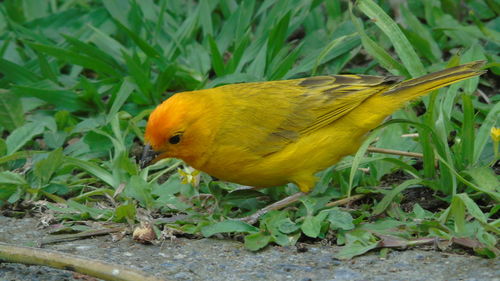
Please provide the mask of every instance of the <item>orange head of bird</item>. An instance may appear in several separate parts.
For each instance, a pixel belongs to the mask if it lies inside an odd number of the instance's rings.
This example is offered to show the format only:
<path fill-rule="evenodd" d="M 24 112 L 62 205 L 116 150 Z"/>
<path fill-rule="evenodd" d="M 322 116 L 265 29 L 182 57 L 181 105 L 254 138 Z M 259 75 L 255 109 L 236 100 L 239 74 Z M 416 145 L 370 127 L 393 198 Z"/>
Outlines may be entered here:
<path fill-rule="evenodd" d="M 211 130 L 204 125 L 204 116 L 206 113 L 206 106 L 201 102 L 202 98 L 194 93 L 182 93 L 173 96 L 162 103 L 151 113 L 146 127 L 145 136 L 146 144 L 150 146 L 157 155 L 154 161 L 170 157 L 182 159 L 189 163 L 193 163 L 202 155 L 205 144 L 209 138 Z"/>

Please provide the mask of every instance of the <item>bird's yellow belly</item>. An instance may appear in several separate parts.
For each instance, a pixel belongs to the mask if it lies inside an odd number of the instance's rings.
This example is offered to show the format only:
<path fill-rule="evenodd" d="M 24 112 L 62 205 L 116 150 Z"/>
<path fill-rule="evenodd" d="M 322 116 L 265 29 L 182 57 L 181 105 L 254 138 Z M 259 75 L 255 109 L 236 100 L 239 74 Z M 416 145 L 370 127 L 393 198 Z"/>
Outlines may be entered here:
<path fill-rule="evenodd" d="M 303 180 L 310 182 L 314 179 L 314 174 L 335 164 L 344 156 L 354 153 L 359 147 L 366 132 L 344 122 L 339 122 L 300 138 L 297 142 L 292 143 L 282 150 L 264 157 L 257 157 L 249 151 L 243 151 L 236 148 L 213 153 L 211 158 L 201 166 L 196 168 L 222 180 L 228 181 L 255 187 L 268 187 L 281 185 L 292 182 L 298 184 Z"/>

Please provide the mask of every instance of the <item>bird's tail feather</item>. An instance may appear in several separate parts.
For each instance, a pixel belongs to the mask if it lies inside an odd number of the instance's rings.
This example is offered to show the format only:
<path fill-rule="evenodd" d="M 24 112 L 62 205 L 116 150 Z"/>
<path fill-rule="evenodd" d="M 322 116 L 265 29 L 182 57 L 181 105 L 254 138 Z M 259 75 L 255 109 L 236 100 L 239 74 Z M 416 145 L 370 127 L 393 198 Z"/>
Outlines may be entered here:
<path fill-rule="evenodd" d="M 468 63 L 462 65 L 450 68 L 398 83 L 393 86 L 387 91 L 382 94 L 384 96 L 391 96 L 400 99 L 402 102 L 411 100 L 418 97 L 426 94 L 431 91 L 441 88 L 459 81 L 483 74 L 485 71 L 480 69 L 484 66 L 485 61 L 476 61 Z"/>

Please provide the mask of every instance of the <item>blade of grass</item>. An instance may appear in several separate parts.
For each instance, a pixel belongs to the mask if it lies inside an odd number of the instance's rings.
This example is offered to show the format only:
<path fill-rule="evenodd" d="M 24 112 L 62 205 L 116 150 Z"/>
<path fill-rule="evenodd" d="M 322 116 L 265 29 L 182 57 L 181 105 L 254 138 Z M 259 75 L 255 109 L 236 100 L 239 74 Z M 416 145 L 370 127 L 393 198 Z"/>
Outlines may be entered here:
<path fill-rule="evenodd" d="M 40 67 L 40 70 L 43 76 L 44 77 L 54 82 L 57 82 L 57 76 L 55 72 L 47 59 L 47 57 L 39 52 L 37 52 L 37 56 Z"/>
<path fill-rule="evenodd" d="M 201 0 L 199 4 L 199 11 L 200 23 L 204 36 L 212 36 L 213 34 L 212 12 L 210 5 L 208 0 Z"/>
<path fill-rule="evenodd" d="M 465 231 L 465 205 L 464 203 L 457 194 L 453 196 L 450 206 L 450 214 L 454 219 L 455 231 L 460 235 L 464 233 Z"/>
<path fill-rule="evenodd" d="M 358 150 L 354 156 L 352 161 L 351 168 L 349 176 L 349 183 L 347 193 L 347 197 L 350 197 L 352 192 L 355 174 L 358 172 L 358 168 L 367 150 L 369 145 L 377 138 L 381 131 L 377 128 L 370 135 L 363 143 Z"/>
<path fill-rule="evenodd" d="M 81 52 L 89 56 L 107 63 L 108 64 L 118 69 L 120 69 L 119 65 L 112 56 L 102 50 L 71 36 L 63 34 L 62 36 L 72 45 L 80 52 Z"/>
<path fill-rule="evenodd" d="M 486 194 L 498 202 L 500 201 L 500 193 L 498 192 L 493 191 L 485 189 L 474 184 L 470 182 L 464 178 L 451 167 L 448 162 L 443 159 L 438 153 L 436 156 L 438 159 L 440 161 L 449 168 L 451 172 L 455 175 L 458 180 L 475 190 Z"/>
<path fill-rule="evenodd" d="M 109 123 L 115 116 L 126 101 L 135 88 L 134 84 L 130 81 L 130 77 L 125 77 L 120 87 L 117 92 L 110 109 L 106 118 L 106 123 Z"/>
<path fill-rule="evenodd" d="M 44 127 L 39 124 L 35 122 L 31 122 L 17 128 L 8 135 L 6 139 L 7 151 L 7 155 L 10 155 L 14 153 L 24 146 L 28 142 L 33 139 L 33 137 L 40 134 L 44 132 Z"/>
<path fill-rule="evenodd" d="M 126 49 L 124 45 L 119 42 L 108 34 L 100 29 L 91 25 L 87 25 L 90 29 L 94 31 L 93 37 L 90 37 L 89 41 L 95 44 L 99 50 L 101 50 L 116 60 L 120 65 L 125 63 L 122 57 L 122 50 Z"/>
<path fill-rule="evenodd" d="M 419 58 L 412 46 L 399 27 L 376 3 L 371 0 L 358 0 L 358 8 L 370 18 L 374 21 L 377 26 L 383 31 L 392 42 L 396 52 L 412 77 L 418 77 L 426 74 L 425 68 Z"/>
<path fill-rule="evenodd" d="M 210 48 L 211 54 L 211 56 L 212 66 L 215 72 L 218 77 L 222 77 L 225 73 L 224 61 L 221 54 L 220 53 L 216 42 L 211 35 L 208 35 L 208 40 Z"/>
<path fill-rule="evenodd" d="M 123 24 L 121 22 L 117 21 L 116 23 L 137 45 L 149 58 L 153 58 L 160 63 L 163 63 L 163 56 L 145 40 L 143 39 L 137 34 L 133 31 L 128 28 Z M 164 64 L 161 65 L 164 66 Z"/>
<path fill-rule="evenodd" d="M 139 92 L 140 90 L 140 96 L 141 100 L 145 103 L 150 102 L 148 103 L 153 103 L 154 101 L 152 94 L 153 86 L 151 82 L 150 74 L 148 70 L 150 69 L 150 65 L 146 62 L 142 65 L 137 53 L 133 52 L 133 56 L 129 56 L 126 52 L 123 52 L 123 57 L 125 61 L 131 77 L 127 77 L 132 79 L 138 87 Z"/>
<path fill-rule="evenodd" d="M 30 97 L 35 97 L 42 100 L 59 108 L 64 109 L 71 111 L 84 110 L 86 106 L 77 95 L 73 92 L 65 90 L 46 89 L 42 88 L 17 85 L 13 87 L 13 92 L 21 96 Z"/>
<path fill-rule="evenodd" d="M 95 71 L 111 75 L 112 76 L 120 76 L 120 74 L 115 68 L 100 60 L 84 55 L 71 51 L 61 48 L 52 46 L 33 43 L 26 43 L 32 48 L 39 51 L 50 55 L 62 60 L 91 69 L 95 70 Z"/>
<path fill-rule="evenodd" d="M 115 188 L 119 185 L 118 184 L 113 176 L 106 170 L 91 162 L 78 159 L 79 158 L 67 157 L 67 155 L 64 159 L 65 163 L 82 169 L 95 176 L 99 179 L 103 181 L 105 183 Z"/>
<path fill-rule="evenodd" d="M 24 83 L 33 82 L 37 81 L 41 79 L 38 75 L 19 65 L 4 59 L 0 57 L 0 71 L 6 78 L 15 83 Z"/>
<path fill-rule="evenodd" d="M 404 182 L 397 186 L 387 193 L 384 197 L 378 204 L 374 206 L 372 215 L 379 215 L 385 211 L 390 204 L 394 199 L 396 195 L 401 193 L 404 190 L 411 186 L 416 185 L 422 182 L 422 180 L 420 179 L 412 179 Z"/>
<path fill-rule="evenodd" d="M 290 22 L 291 12 L 287 12 L 271 30 L 269 34 L 268 44 L 268 48 L 267 56 L 268 54 L 267 62 L 271 62 L 278 53 L 283 47 L 287 35 L 288 27 Z"/>
<path fill-rule="evenodd" d="M 474 156 L 473 161 L 476 165 L 480 159 L 482 153 L 485 148 L 487 143 L 490 138 L 490 132 L 491 128 L 495 125 L 498 120 L 498 116 L 500 116 L 500 103 L 496 103 L 486 117 L 482 123 L 478 131 L 475 139 L 474 148 Z"/>
<path fill-rule="evenodd" d="M 473 163 L 474 153 L 475 134 L 474 129 L 474 110 L 471 97 L 467 94 L 464 93 L 462 96 L 463 118 L 462 127 L 462 144 L 461 148 L 462 148 L 461 154 L 464 168 L 467 167 Z"/>
<path fill-rule="evenodd" d="M 356 28 L 361 39 L 362 44 L 366 51 L 386 69 L 390 72 L 395 75 L 402 75 L 406 77 L 410 76 L 408 72 L 403 65 L 391 57 L 391 55 L 386 51 L 377 43 L 368 36 L 363 29 L 363 25 L 360 19 L 355 17 L 351 9 L 350 15 L 353 22 Z"/>
<path fill-rule="evenodd" d="M 6 130 L 11 131 L 23 125 L 24 121 L 24 117 L 22 105 L 20 98 L 16 95 L 9 91 L 4 90 L 0 90 L 0 125 L 4 127 Z"/>
<path fill-rule="evenodd" d="M 445 115 L 443 111 L 438 111 L 438 116 L 437 120 L 433 123 L 434 127 L 428 126 L 433 128 L 437 136 L 441 139 L 439 143 L 444 145 L 434 145 L 436 152 L 446 159 L 451 167 L 440 165 L 439 169 L 440 171 L 439 180 L 441 184 L 440 184 L 438 189 L 446 194 L 451 194 L 453 195 L 457 193 L 457 179 L 453 175 L 450 169 L 455 169 L 455 162 L 452 160 L 457 157 L 453 157 L 450 147 L 447 145 L 449 132 L 452 128 L 447 128 L 447 123 L 451 118 Z M 430 140 L 434 143 L 439 140 L 433 138 Z"/>
<path fill-rule="evenodd" d="M 412 29 L 428 43 L 433 57 L 436 61 L 442 58 L 442 54 L 441 50 L 438 44 L 434 39 L 431 33 L 429 28 L 423 25 L 413 13 L 408 9 L 407 5 L 403 4 L 399 7 L 401 7 L 401 11 L 406 23 Z"/>
<path fill-rule="evenodd" d="M 335 47 L 339 44 L 343 42 L 346 37 L 352 37 L 357 36 L 354 34 L 346 36 L 342 36 L 333 40 L 328 44 L 325 47 L 320 53 L 317 58 L 312 70 L 311 75 L 312 76 L 316 75 L 318 67 L 327 54 Z"/>

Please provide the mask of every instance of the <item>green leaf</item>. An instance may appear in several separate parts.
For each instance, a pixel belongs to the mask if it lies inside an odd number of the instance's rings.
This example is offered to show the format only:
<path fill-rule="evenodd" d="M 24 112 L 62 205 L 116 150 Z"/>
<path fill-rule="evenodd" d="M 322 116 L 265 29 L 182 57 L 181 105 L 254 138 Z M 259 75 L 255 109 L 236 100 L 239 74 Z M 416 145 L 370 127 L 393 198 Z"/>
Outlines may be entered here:
<path fill-rule="evenodd" d="M 54 183 L 50 183 L 42 188 L 42 192 L 43 191 L 50 194 L 54 194 L 62 196 L 68 194 L 70 191 L 69 187 L 67 185 Z M 60 203 L 64 202 L 65 203 L 64 201 L 60 202 Z"/>
<path fill-rule="evenodd" d="M 21 102 L 18 96 L 9 91 L 0 90 L 0 126 L 3 126 L 6 130 L 11 131 L 23 125 L 24 121 L 23 110 Z"/>
<path fill-rule="evenodd" d="M 125 63 L 121 56 L 124 49 L 127 49 L 123 45 L 106 32 L 98 28 L 91 25 L 88 25 L 94 32 L 93 36 L 90 39 L 99 49 L 106 53 L 117 61 L 120 65 Z"/>
<path fill-rule="evenodd" d="M 67 35 L 61 35 L 72 45 L 80 52 L 85 54 L 89 56 L 104 62 L 118 69 L 119 69 L 119 65 L 112 56 L 102 50 L 82 41 L 77 38 Z"/>
<path fill-rule="evenodd" d="M 1 157 L 0 158 L 0 164 L 6 163 L 7 162 L 16 160 L 20 159 L 24 159 L 33 157 L 33 155 L 46 153 L 46 151 L 21 151 L 8 155 Z"/>
<path fill-rule="evenodd" d="M 137 87 L 140 92 L 140 95 L 135 95 L 137 101 L 144 104 L 148 103 L 153 103 L 158 102 L 152 99 L 153 84 L 152 84 L 149 71 L 144 71 L 150 68 L 150 64 L 146 61 L 143 65 L 141 62 L 136 52 L 132 57 L 123 52 L 123 56 L 132 79 L 136 83 Z M 130 79 L 129 77 L 125 77 L 125 79 Z"/>
<path fill-rule="evenodd" d="M 112 17 L 118 21 L 122 22 L 124 24 L 128 22 L 128 13 L 129 15 L 131 9 L 129 4 L 128 1 L 105 0 L 106 1 L 102 1 L 103 5 Z"/>
<path fill-rule="evenodd" d="M 440 162 L 444 164 L 455 176 L 458 180 L 477 191 L 482 192 L 489 195 L 491 197 L 496 200 L 500 200 L 500 192 L 494 191 L 492 191 L 476 185 L 471 182 L 468 181 L 461 176 L 456 170 L 452 168 L 450 164 L 446 161 L 438 154 L 439 155 L 436 155 Z"/>
<path fill-rule="evenodd" d="M 355 230 L 346 234 L 346 245 L 334 256 L 337 258 L 342 260 L 349 259 L 356 256 L 363 254 L 378 246 L 378 242 L 374 236 L 369 232 L 362 230 Z"/>
<path fill-rule="evenodd" d="M 89 214 L 92 219 L 97 220 L 107 220 L 112 216 L 112 212 L 111 209 L 101 209 L 90 207 L 87 206 L 76 202 L 72 200 L 68 200 L 67 202 L 68 208 L 72 209 L 76 211 L 80 214 L 84 215 Z"/>
<path fill-rule="evenodd" d="M 9 81 L 20 84 L 23 83 L 35 82 L 41 79 L 41 78 L 32 72 L 25 68 L 19 65 L 4 59 L 0 57 L 0 71 Z"/>
<path fill-rule="evenodd" d="M 235 206 L 244 209 L 251 209 L 255 208 L 262 207 L 262 200 L 259 200 L 258 197 L 262 196 L 262 193 L 258 191 L 249 189 L 250 190 L 236 190 L 227 194 L 223 198 L 223 204 L 229 206 Z"/>
<path fill-rule="evenodd" d="M 13 198 L 17 195 L 14 194 L 19 193 L 20 189 L 18 187 L 11 185 L 2 185 L 0 189 L 0 207 L 6 203 L 11 203 Z"/>
<path fill-rule="evenodd" d="M 43 138 L 47 146 L 52 149 L 56 149 L 63 146 L 65 140 L 68 135 L 64 132 L 58 131 L 57 132 L 45 131 L 43 135 Z"/>
<path fill-rule="evenodd" d="M 459 234 L 463 234 L 465 231 L 465 205 L 460 195 L 454 195 L 451 202 L 450 209 L 450 214 L 454 219 L 455 227 L 455 231 Z"/>
<path fill-rule="evenodd" d="M 347 197 L 350 197 L 353 187 L 354 182 L 354 178 L 357 172 L 358 172 L 358 168 L 363 159 L 367 149 L 370 144 L 371 143 L 380 135 L 381 131 L 382 130 L 376 130 L 365 140 L 356 153 L 353 159 L 350 171 L 349 182 Z"/>
<path fill-rule="evenodd" d="M 135 219 L 136 211 L 135 204 L 126 204 L 118 206 L 115 210 L 115 214 L 117 222 L 118 221 L 129 220 L 133 221 Z"/>
<path fill-rule="evenodd" d="M 316 217 L 310 216 L 306 216 L 301 226 L 301 229 L 304 234 L 310 237 L 314 238 L 318 237 L 319 234 L 321 229 L 321 221 L 317 221 Z"/>
<path fill-rule="evenodd" d="M 495 125 L 500 115 L 500 102 L 497 102 L 493 107 L 486 117 L 478 131 L 476 136 L 476 140 L 474 144 L 474 163 L 477 163 L 480 159 L 482 153 L 485 148 L 487 143 L 490 139 L 490 132 L 491 128 Z"/>
<path fill-rule="evenodd" d="M 420 59 L 416 53 L 413 47 L 403 33 L 394 20 L 391 19 L 376 3 L 371 0 L 360 0 L 357 2 L 360 10 L 373 20 L 378 27 L 383 31 L 392 42 L 396 52 L 411 75 L 413 77 L 418 77 L 427 74 Z"/>
<path fill-rule="evenodd" d="M 320 212 L 318 215 L 314 216 L 306 216 L 301 226 L 301 230 L 302 230 L 304 234 L 312 238 L 314 238 L 318 237 L 321 231 L 322 225 L 323 222 L 328 215 L 328 213 L 326 212 Z"/>
<path fill-rule="evenodd" d="M 116 98 L 114 99 L 106 119 L 106 123 L 109 123 L 115 116 L 127 100 L 130 95 L 134 90 L 135 88 L 134 84 L 130 81 L 130 77 L 125 77 L 121 85 L 116 94 Z"/>
<path fill-rule="evenodd" d="M 40 70 L 42 74 L 45 79 L 48 79 L 54 82 L 57 82 L 57 76 L 53 68 L 49 62 L 46 55 L 39 52 L 37 52 L 38 61 L 40 66 Z"/>
<path fill-rule="evenodd" d="M 362 23 L 360 19 L 356 18 L 352 15 L 353 22 L 354 22 L 360 36 L 363 46 L 368 53 L 376 60 L 386 69 L 390 72 L 395 75 L 402 75 L 408 77 L 409 74 L 405 67 L 396 60 L 376 42 L 369 37 L 363 30 Z"/>
<path fill-rule="evenodd" d="M 202 234 L 206 237 L 209 237 L 215 234 L 220 233 L 230 233 L 234 232 L 251 233 L 255 233 L 259 232 L 259 229 L 242 221 L 234 220 L 227 220 L 206 226 L 201 229 Z"/>
<path fill-rule="evenodd" d="M 107 63 L 95 58 L 65 49 L 48 45 L 39 44 L 33 43 L 27 43 L 29 46 L 38 51 L 48 54 L 66 62 L 82 66 L 96 71 L 97 72 L 107 74 L 113 76 L 120 76 L 120 73 L 112 66 Z"/>
<path fill-rule="evenodd" d="M 162 55 L 145 40 L 140 37 L 137 33 L 131 30 L 120 22 L 116 21 L 117 25 L 123 30 L 124 30 L 127 34 L 137 45 L 147 56 L 155 59 L 163 65 Z"/>
<path fill-rule="evenodd" d="M 17 173 L 16 173 L 9 171 L 2 171 L 4 172 L 0 172 L 0 184 L 10 184 L 19 186 L 21 185 L 25 185 L 28 183 L 27 182 L 23 176 Z"/>
<path fill-rule="evenodd" d="M 22 189 L 18 187 L 15 192 L 11 194 L 7 200 L 8 203 L 12 204 L 20 200 L 24 192 L 23 189 Z"/>
<path fill-rule="evenodd" d="M 17 151 L 25 145 L 28 141 L 32 140 L 34 136 L 41 134 L 45 128 L 38 123 L 34 122 L 30 122 L 16 129 L 8 136 L 6 140 L 7 148 L 7 154 L 10 155 Z"/>
<path fill-rule="evenodd" d="M 462 201 L 465 205 L 467 209 L 468 213 L 478 220 L 479 222 L 483 223 L 487 223 L 487 219 L 486 215 L 482 212 L 478 205 L 465 193 L 462 193 L 457 195 Z"/>
<path fill-rule="evenodd" d="M 250 234 L 244 237 L 244 244 L 246 248 L 252 251 L 256 251 L 261 249 L 268 245 L 271 241 L 272 237 L 268 234 L 263 232 L 258 232 L 256 233 Z"/>
<path fill-rule="evenodd" d="M 417 203 L 415 203 L 413 207 L 413 213 L 414 213 L 416 218 L 419 219 L 423 219 L 427 218 L 426 213 L 426 211 Z"/>
<path fill-rule="evenodd" d="M 475 134 L 474 127 L 474 110 L 472 102 L 471 96 L 467 94 L 463 94 L 462 97 L 463 117 L 462 130 L 462 149 L 461 153 L 463 164 L 462 162 L 463 167 L 467 167 L 473 163 L 474 151 Z"/>
<path fill-rule="evenodd" d="M 292 233 L 296 231 L 301 227 L 299 226 L 290 220 L 290 218 L 286 218 L 281 220 L 280 220 L 278 224 L 279 231 L 286 234 Z"/>
<path fill-rule="evenodd" d="M 287 12 L 280 20 L 270 31 L 268 39 L 268 51 L 269 49 L 268 55 L 269 57 L 267 61 L 271 61 L 282 48 L 286 37 L 289 23 L 290 22 L 291 12 Z"/>
<path fill-rule="evenodd" d="M 149 209 L 153 207 L 154 203 L 154 199 L 152 195 L 152 184 L 148 183 L 142 178 L 139 176 L 135 175 L 131 177 L 128 181 L 124 190 L 124 194 L 129 197 L 133 198 L 139 202 L 141 206 L 145 207 Z"/>
<path fill-rule="evenodd" d="M 201 27 L 205 36 L 209 36 L 213 35 L 213 31 L 212 16 L 211 18 L 212 12 L 211 6 L 209 0 L 201 0 L 199 4 L 200 22 Z"/>
<path fill-rule="evenodd" d="M 107 184 L 111 186 L 117 188 L 118 184 L 117 180 L 106 170 L 91 162 L 71 157 L 65 157 L 64 161 L 65 161 L 66 164 L 72 165 L 82 169 L 95 176 Z"/>
<path fill-rule="evenodd" d="M 87 109 L 88 111 L 88 106 L 81 100 L 75 92 L 65 90 L 55 89 L 50 89 L 38 87 L 19 85 L 15 85 L 13 88 L 15 94 L 22 96 L 29 97 L 34 97 L 42 100 L 48 103 L 56 106 L 61 109 L 66 109 L 70 111 L 75 111 Z"/>
<path fill-rule="evenodd" d="M 407 22 L 408 27 L 415 31 L 415 34 L 418 34 L 429 45 L 430 51 L 426 55 L 436 60 L 441 58 L 442 56 L 441 50 L 438 44 L 434 39 L 431 32 L 431 29 L 420 22 L 413 12 L 408 9 L 406 5 L 402 4 L 404 5 L 400 5 L 401 9 L 402 16 L 404 17 L 406 24 Z"/>
<path fill-rule="evenodd" d="M 393 189 L 387 193 L 384 197 L 378 204 L 374 206 L 373 211 L 373 215 L 378 215 L 384 212 L 391 202 L 392 202 L 396 195 L 401 193 L 402 191 L 411 186 L 414 185 L 421 183 L 423 181 L 420 179 L 412 179 L 404 182 Z"/>
<path fill-rule="evenodd" d="M 211 56 L 212 66 L 216 74 L 220 77 L 224 75 L 225 74 L 224 67 L 224 61 L 215 41 L 212 36 L 208 36 L 208 41 L 210 46 Z"/>
<path fill-rule="evenodd" d="M 267 45 L 264 45 L 263 47 L 259 49 L 257 56 L 253 59 L 251 63 L 248 67 L 247 72 L 256 77 L 258 77 L 258 79 L 262 79 L 264 76 L 266 65 Z"/>
<path fill-rule="evenodd" d="M 312 76 L 316 75 L 316 74 L 318 67 L 323 60 L 326 56 L 329 53 L 336 47 L 340 44 L 344 42 L 346 38 L 353 37 L 357 35 L 355 34 L 354 34 L 346 36 L 342 36 L 333 40 L 328 44 L 325 47 L 320 53 L 317 58 L 311 73 Z"/>
<path fill-rule="evenodd" d="M 4 139 L 2 138 L 0 138 L 0 158 L 1 158 L 7 154 L 7 145 Z"/>
<path fill-rule="evenodd" d="M 35 164 L 34 171 L 35 176 L 39 178 L 42 184 L 48 183 L 55 171 L 60 167 L 63 160 L 63 156 L 62 149 L 60 148 L 49 153 L 48 157 L 39 161 Z"/>
<path fill-rule="evenodd" d="M 492 169 L 488 167 L 478 167 L 474 168 L 471 168 L 465 171 L 464 172 L 472 177 L 473 181 L 479 186 L 483 189 L 500 192 L 500 182 Z"/>
<path fill-rule="evenodd" d="M 323 212 L 327 212 L 328 214 L 328 220 L 330 223 L 330 228 L 335 230 L 336 229 L 349 230 L 354 229 L 353 219 L 350 213 L 343 211 L 342 211 L 337 208 L 335 209 L 321 211 Z"/>

